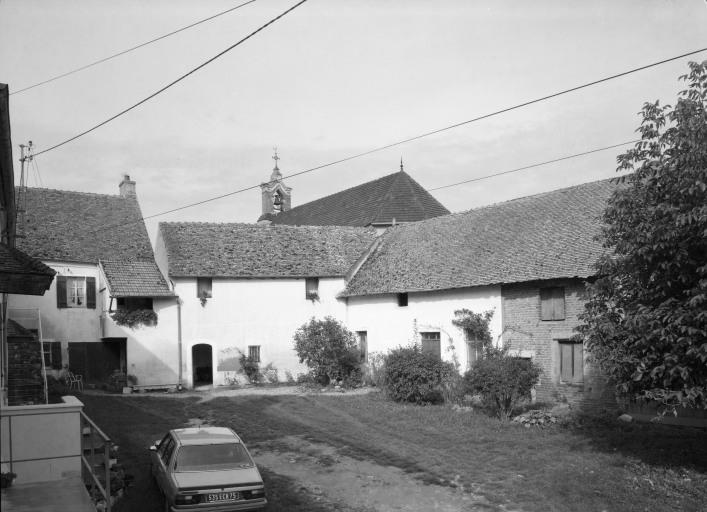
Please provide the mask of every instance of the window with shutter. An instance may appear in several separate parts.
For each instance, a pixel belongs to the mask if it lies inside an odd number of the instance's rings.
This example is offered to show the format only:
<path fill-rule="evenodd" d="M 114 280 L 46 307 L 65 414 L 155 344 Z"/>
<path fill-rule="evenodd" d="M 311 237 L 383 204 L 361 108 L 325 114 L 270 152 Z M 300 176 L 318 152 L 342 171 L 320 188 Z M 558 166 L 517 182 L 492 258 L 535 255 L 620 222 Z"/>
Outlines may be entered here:
<path fill-rule="evenodd" d="M 441 359 L 441 338 L 439 332 L 420 332 L 421 340 L 421 347 L 423 353 L 429 353 L 440 359 Z"/>
<path fill-rule="evenodd" d="M 562 382 L 569 383 L 583 383 L 583 346 L 581 342 L 575 342 L 571 340 L 559 340 L 560 354 L 560 377 Z"/>
<path fill-rule="evenodd" d="M 541 320 L 545 321 L 560 320 L 565 320 L 565 295 L 563 287 L 540 288 Z"/>

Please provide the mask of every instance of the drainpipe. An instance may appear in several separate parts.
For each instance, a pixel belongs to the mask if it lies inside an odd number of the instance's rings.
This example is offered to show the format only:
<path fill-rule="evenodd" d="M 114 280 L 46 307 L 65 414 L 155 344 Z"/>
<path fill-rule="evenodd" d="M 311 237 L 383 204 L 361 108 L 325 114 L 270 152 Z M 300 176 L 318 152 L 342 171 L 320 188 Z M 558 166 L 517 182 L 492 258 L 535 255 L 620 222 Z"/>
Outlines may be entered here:
<path fill-rule="evenodd" d="M 181 309 L 182 303 L 179 297 L 177 295 L 176 300 L 177 304 L 178 322 L 178 377 L 177 391 L 181 391 L 183 388 L 182 360 L 182 311 Z"/>

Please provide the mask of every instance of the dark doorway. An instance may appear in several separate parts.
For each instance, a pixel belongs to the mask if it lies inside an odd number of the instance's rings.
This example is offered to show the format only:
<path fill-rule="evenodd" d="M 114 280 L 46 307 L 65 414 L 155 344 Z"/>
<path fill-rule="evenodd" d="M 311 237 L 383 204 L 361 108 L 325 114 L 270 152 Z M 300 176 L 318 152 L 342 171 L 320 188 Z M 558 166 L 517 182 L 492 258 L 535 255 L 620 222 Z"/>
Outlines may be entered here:
<path fill-rule="evenodd" d="M 126 350 L 126 338 L 111 338 L 100 342 L 69 342 L 68 346 L 69 352 L 69 368 L 73 373 L 83 375 L 83 382 L 100 383 L 109 381 L 114 372 L 119 371 L 125 372 Z"/>
<path fill-rule="evenodd" d="M 208 344 L 197 344 L 192 347 L 192 358 L 193 378 L 194 386 L 207 385 L 213 384 L 213 378 L 212 347 Z"/>

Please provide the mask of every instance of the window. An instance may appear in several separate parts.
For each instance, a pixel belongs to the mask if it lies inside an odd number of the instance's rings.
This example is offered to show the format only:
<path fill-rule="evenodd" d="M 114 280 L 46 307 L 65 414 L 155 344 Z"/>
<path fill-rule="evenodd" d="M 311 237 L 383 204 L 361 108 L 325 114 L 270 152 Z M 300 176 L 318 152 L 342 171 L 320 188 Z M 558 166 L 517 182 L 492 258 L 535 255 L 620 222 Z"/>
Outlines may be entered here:
<path fill-rule="evenodd" d="M 562 382 L 571 383 L 583 383 L 583 347 L 582 342 L 575 342 L 571 340 L 559 340 L 560 356 L 560 378 Z"/>
<path fill-rule="evenodd" d="M 441 338 L 439 332 L 421 332 L 421 345 L 423 353 L 429 353 L 440 359 L 441 359 Z"/>
<path fill-rule="evenodd" d="M 57 308 L 83 308 L 96 309 L 96 280 L 94 277 L 74 276 L 57 276 Z"/>
<path fill-rule="evenodd" d="M 305 293 L 306 299 L 311 300 L 317 300 L 319 297 L 318 291 L 319 283 L 319 278 L 315 277 L 305 278 Z"/>
<path fill-rule="evenodd" d="M 260 346 L 249 346 L 248 348 L 249 358 L 251 361 L 259 363 L 261 361 L 260 356 Z"/>
<path fill-rule="evenodd" d="M 563 287 L 552 287 L 550 288 L 540 288 L 541 314 L 541 320 L 565 320 L 565 296 Z"/>
<path fill-rule="evenodd" d="M 482 358 L 482 348 L 480 342 L 476 338 L 472 337 L 470 329 L 464 329 L 464 333 L 467 347 L 467 368 L 471 368 L 472 365 L 478 360 Z"/>
<path fill-rule="evenodd" d="M 117 309 L 120 310 L 130 311 L 141 310 L 153 310 L 153 299 L 148 297 L 118 297 L 117 300 Z"/>
<path fill-rule="evenodd" d="M 62 365 L 61 342 L 53 341 L 44 341 L 42 344 L 45 369 L 61 369 Z"/>
<path fill-rule="evenodd" d="M 208 277 L 197 277 L 197 298 L 212 298 L 212 278 Z"/>
<path fill-rule="evenodd" d="M 408 293 L 398 293 L 397 296 L 398 306 L 400 307 L 404 307 L 408 306 Z"/>
<path fill-rule="evenodd" d="M 368 356 L 367 335 L 367 331 L 357 331 L 356 333 L 358 337 L 359 342 L 360 356 L 360 362 L 367 362 Z"/>

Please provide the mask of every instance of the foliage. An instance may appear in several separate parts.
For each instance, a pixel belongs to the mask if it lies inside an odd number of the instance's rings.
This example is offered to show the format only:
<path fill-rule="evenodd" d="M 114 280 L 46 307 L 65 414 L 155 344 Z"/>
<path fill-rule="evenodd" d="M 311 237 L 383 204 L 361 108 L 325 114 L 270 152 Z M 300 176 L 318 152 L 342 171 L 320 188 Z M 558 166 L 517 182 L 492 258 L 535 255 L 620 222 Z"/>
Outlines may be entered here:
<path fill-rule="evenodd" d="M 279 382 L 278 371 L 274 366 L 273 363 L 268 363 L 260 372 L 263 379 L 272 384 L 276 384 Z"/>
<path fill-rule="evenodd" d="M 328 316 L 322 320 L 312 319 L 300 327 L 294 335 L 295 349 L 301 363 L 305 363 L 310 369 L 315 379 L 324 385 L 340 379 L 346 381 L 359 369 L 360 355 L 354 334 L 334 318 Z"/>
<path fill-rule="evenodd" d="M 69 389 L 64 379 L 58 379 L 50 375 L 47 375 L 47 385 L 48 399 L 49 403 L 63 403 L 62 397 L 70 393 Z"/>
<path fill-rule="evenodd" d="M 4 472 L 0 473 L 0 487 L 2 488 L 6 488 L 11 486 L 13 481 L 17 476 L 15 473 L 11 472 Z"/>
<path fill-rule="evenodd" d="M 141 325 L 148 326 L 153 326 L 157 325 L 158 319 L 157 313 L 151 309 L 142 309 L 128 310 L 120 309 L 111 313 L 111 317 L 118 326 L 125 326 L 133 329 Z"/>
<path fill-rule="evenodd" d="M 378 352 L 372 352 L 368 354 L 368 360 L 363 366 L 363 383 L 370 386 L 383 387 L 384 383 L 385 367 L 385 355 Z"/>
<path fill-rule="evenodd" d="M 469 371 L 464 374 L 465 391 L 470 394 L 480 394 L 487 405 L 493 408 L 501 419 L 507 421 L 516 407 L 520 404 L 522 400 L 530 398 L 530 392 L 542 372 L 541 368 L 530 360 L 502 354 L 477 360 Z"/>
<path fill-rule="evenodd" d="M 492 337 L 489 326 L 490 321 L 494 314 L 494 310 L 490 310 L 483 313 L 474 313 L 473 311 L 463 308 L 454 312 L 455 318 L 451 320 L 453 325 L 462 330 L 475 348 L 481 349 L 484 356 L 491 356 L 500 354 L 494 346 Z"/>
<path fill-rule="evenodd" d="M 242 351 L 238 350 L 239 354 L 240 371 L 246 375 L 246 377 L 251 384 L 255 384 L 262 381 L 262 376 L 259 363 L 254 358 L 245 355 Z"/>
<path fill-rule="evenodd" d="M 452 375 L 457 373 L 452 363 L 442 361 L 432 354 L 422 352 L 417 345 L 409 347 L 400 347 L 391 351 L 385 358 L 384 387 L 389 397 L 396 401 L 410 402 L 419 404 L 440 403 L 444 401 L 445 382 L 448 382 Z"/>
<path fill-rule="evenodd" d="M 604 215 L 603 243 L 610 253 L 598 262 L 599 279 L 588 287 L 589 299 L 581 318 L 584 324 L 578 329 L 592 358 L 606 375 L 614 382 L 619 393 L 628 397 L 662 401 L 666 406 L 707 407 L 707 62 L 690 64 L 690 74 L 679 77 L 688 83 L 688 88 L 680 93 L 675 107 L 647 102 L 642 109 L 641 141 L 618 158 L 619 170 L 634 170 L 632 174 L 618 179 L 625 184 L 613 194 Z"/>

